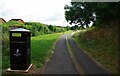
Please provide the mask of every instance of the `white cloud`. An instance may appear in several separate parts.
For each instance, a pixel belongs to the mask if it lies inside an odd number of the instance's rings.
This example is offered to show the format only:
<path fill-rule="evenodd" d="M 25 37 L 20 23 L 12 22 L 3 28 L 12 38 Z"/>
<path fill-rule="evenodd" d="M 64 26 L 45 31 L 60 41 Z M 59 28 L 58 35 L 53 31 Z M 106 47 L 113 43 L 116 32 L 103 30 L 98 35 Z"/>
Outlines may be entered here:
<path fill-rule="evenodd" d="M 64 22 L 64 24 L 63 23 L 63 21 L 65 21 L 64 15 L 64 8 L 65 4 L 70 4 L 71 0 L 0 0 L 0 9 L 1 9 L 0 13 L 0 17 L 5 18 L 5 20 L 10 20 L 12 18 L 20 18 L 24 20 L 25 21 L 31 21 L 42 22 L 48 24 L 61 25 L 65 25 L 66 24 L 68 23 Z"/>

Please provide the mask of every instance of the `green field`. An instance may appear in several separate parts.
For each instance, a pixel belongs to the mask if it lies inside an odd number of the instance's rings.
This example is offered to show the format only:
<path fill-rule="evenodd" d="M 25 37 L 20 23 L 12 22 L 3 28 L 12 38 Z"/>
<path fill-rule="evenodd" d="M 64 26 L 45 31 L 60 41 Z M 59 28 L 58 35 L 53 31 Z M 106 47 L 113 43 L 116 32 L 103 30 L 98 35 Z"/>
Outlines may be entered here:
<path fill-rule="evenodd" d="M 78 33 L 74 34 L 73 38 L 75 39 L 81 49 L 85 51 L 86 53 L 97 61 L 101 64 L 107 69 L 113 72 L 114 73 L 118 73 L 118 41 L 117 30 L 113 28 L 92 28 L 90 29 L 82 30 Z"/>
<path fill-rule="evenodd" d="M 51 34 L 41 35 L 33 37 L 31 37 L 31 58 L 32 64 L 33 64 L 38 68 L 39 68 L 43 65 L 45 61 L 48 61 L 52 54 L 53 48 L 53 46 L 55 42 L 60 36 L 62 33 L 54 33 L 56 34 Z M 9 61 L 10 63 L 9 59 L 10 61 L 9 56 L 9 49 L 5 49 L 3 46 L 2 53 L 2 68 L 5 69 L 9 67 Z"/>

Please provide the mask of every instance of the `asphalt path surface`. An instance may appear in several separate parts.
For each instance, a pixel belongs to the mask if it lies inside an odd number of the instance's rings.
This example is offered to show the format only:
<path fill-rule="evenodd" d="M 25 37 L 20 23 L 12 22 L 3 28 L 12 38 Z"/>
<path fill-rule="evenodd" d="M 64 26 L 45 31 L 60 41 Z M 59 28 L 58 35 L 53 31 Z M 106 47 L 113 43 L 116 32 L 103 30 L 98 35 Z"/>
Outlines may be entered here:
<path fill-rule="evenodd" d="M 56 43 L 54 53 L 51 59 L 51 60 L 48 64 L 44 73 L 45 74 L 79 74 L 75 67 L 75 64 L 73 62 L 73 60 L 72 60 L 68 51 L 68 49 L 66 41 L 66 36 L 67 36 L 68 42 L 74 55 L 77 62 L 83 69 L 86 75 L 87 74 L 109 74 L 111 73 L 105 70 L 100 66 L 97 64 L 87 55 L 77 46 L 76 42 L 72 39 L 70 34 L 66 34 L 66 35 L 62 35 L 58 41 Z"/>
<path fill-rule="evenodd" d="M 83 68 L 85 73 L 88 74 L 111 74 L 111 73 L 107 71 L 100 66 L 96 63 L 87 55 L 80 49 L 76 43 L 71 37 L 70 33 L 68 36 L 67 34 L 68 40 L 68 41 L 73 52 L 73 54 L 74 54 L 77 61 L 82 67 Z"/>
<path fill-rule="evenodd" d="M 74 63 L 72 61 L 72 59 L 71 59 L 67 50 L 69 49 L 67 49 L 66 40 L 66 35 L 62 35 L 61 37 L 57 42 L 55 46 L 55 48 L 54 53 L 50 62 L 49 62 L 47 67 L 45 71 L 45 74 L 78 74 L 75 67 L 74 68 Z"/>

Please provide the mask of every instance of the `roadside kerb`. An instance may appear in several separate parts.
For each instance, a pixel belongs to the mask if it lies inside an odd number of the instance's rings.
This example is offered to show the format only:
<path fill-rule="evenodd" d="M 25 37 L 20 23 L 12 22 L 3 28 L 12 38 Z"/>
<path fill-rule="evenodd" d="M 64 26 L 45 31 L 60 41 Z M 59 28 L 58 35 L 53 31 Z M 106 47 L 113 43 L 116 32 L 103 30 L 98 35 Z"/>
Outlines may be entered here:
<path fill-rule="evenodd" d="M 66 40 L 68 51 L 70 55 L 71 59 L 72 59 L 76 69 L 77 70 L 79 74 L 85 74 L 84 70 L 83 69 L 77 61 L 73 53 L 69 43 L 68 44 L 67 34 L 66 36 Z"/>
<path fill-rule="evenodd" d="M 78 47 L 79 47 L 83 53 L 87 55 L 90 59 L 102 68 L 105 70 L 103 71 L 110 72 L 112 75 L 112 72 L 108 69 L 107 69 L 104 67 L 102 67 L 104 66 L 97 61 L 91 56 L 83 49 L 81 48 L 80 47 L 76 41 L 77 40 L 73 39 L 76 43 Z M 76 32 L 72 34 L 71 33 L 71 37 L 76 33 L 78 32 Z"/>

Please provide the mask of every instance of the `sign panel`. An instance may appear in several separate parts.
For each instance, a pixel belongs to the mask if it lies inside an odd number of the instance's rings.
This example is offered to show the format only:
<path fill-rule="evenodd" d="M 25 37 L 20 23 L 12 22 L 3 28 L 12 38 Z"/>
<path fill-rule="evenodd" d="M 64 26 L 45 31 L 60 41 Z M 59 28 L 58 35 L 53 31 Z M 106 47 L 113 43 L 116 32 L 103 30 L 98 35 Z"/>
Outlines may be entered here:
<path fill-rule="evenodd" d="M 21 33 L 12 33 L 12 36 L 15 37 L 21 37 Z"/>

